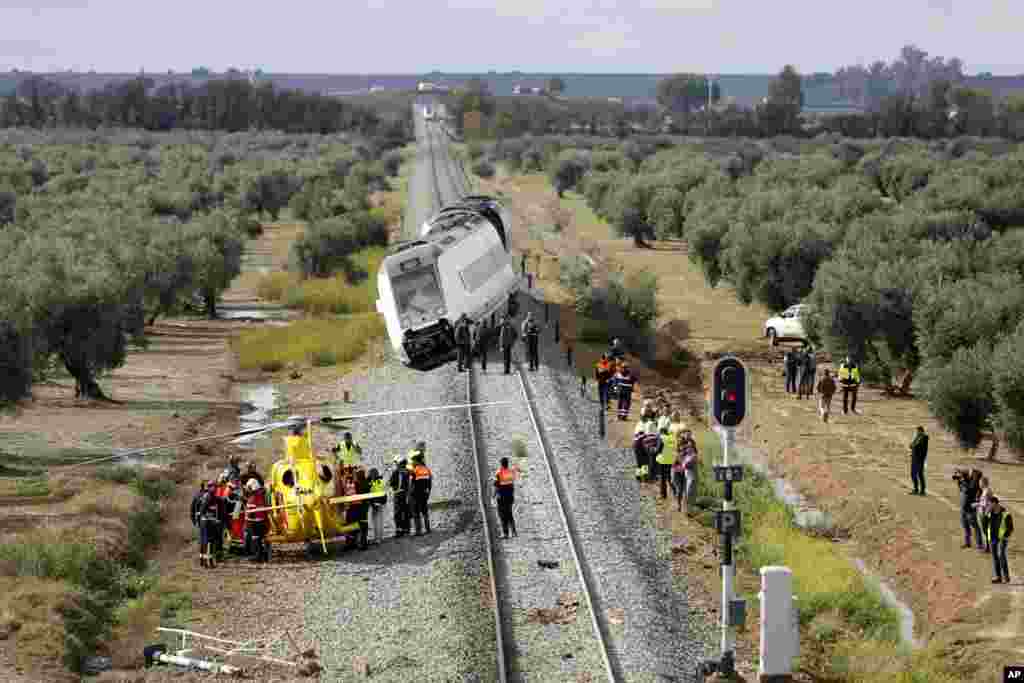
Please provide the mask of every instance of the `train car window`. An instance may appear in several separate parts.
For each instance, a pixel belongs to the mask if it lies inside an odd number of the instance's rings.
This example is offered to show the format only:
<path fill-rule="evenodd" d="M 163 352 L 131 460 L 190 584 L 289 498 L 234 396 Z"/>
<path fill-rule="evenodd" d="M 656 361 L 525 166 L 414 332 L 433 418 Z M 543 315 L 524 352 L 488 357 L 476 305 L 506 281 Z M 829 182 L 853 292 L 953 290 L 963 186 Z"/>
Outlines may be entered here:
<path fill-rule="evenodd" d="M 460 277 L 467 292 L 472 293 L 488 281 L 502 268 L 506 254 L 502 246 L 494 245 L 486 252 L 460 271 Z"/>
<path fill-rule="evenodd" d="M 435 310 L 443 305 L 443 298 L 433 266 L 392 277 L 391 283 L 399 315 L 403 315 L 409 312 L 425 315 L 432 315 Z"/>

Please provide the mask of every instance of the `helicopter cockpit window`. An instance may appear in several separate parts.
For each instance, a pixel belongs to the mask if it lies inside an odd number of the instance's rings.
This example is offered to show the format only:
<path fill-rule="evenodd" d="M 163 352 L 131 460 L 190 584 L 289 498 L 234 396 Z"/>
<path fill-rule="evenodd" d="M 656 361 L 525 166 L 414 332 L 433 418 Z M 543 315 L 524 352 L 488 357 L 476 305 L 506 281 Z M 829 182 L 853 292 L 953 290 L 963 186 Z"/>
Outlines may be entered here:
<path fill-rule="evenodd" d="M 285 471 L 282 475 L 282 483 L 289 488 L 294 487 L 295 483 L 295 479 L 294 472 L 290 469 Z"/>
<path fill-rule="evenodd" d="M 330 468 L 325 464 L 320 464 L 318 468 L 319 477 L 324 483 L 328 483 L 332 480 L 333 476 Z"/>

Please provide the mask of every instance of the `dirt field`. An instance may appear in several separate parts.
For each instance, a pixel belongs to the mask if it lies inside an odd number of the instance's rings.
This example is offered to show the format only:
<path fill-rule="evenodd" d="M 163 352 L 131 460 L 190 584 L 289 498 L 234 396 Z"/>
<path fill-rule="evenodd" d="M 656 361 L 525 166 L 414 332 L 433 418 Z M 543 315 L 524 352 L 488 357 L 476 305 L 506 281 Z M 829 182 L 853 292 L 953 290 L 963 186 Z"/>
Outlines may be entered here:
<path fill-rule="evenodd" d="M 77 474 L 68 476 L 65 463 L 112 454 L 112 449 L 141 447 L 238 429 L 240 409 L 232 382 L 236 374 L 227 341 L 239 330 L 262 323 L 225 320 L 179 319 L 159 321 L 148 330 L 149 348 L 131 350 L 125 365 L 99 381 L 115 404 L 77 401 L 70 377 L 35 387 L 34 399 L 0 416 L 0 450 L 11 475 L 49 470 L 49 494 L 25 496 L 26 476 L 0 476 L 0 503 L 3 507 L 0 542 L 46 527 L 50 532 L 81 528 L 84 537 L 102 539 L 117 531 L 112 510 L 98 506 L 108 488 Z M 149 603 L 135 607 L 106 650 L 119 670 L 140 665 L 143 645 L 156 641 L 161 599 L 192 595 L 187 622 L 176 625 L 237 640 L 287 627 L 302 649 L 302 595 L 292 587 L 303 584 L 304 564 L 286 559 L 269 567 L 241 567 L 234 559 L 212 571 L 199 571 L 188 509 L 197 482 L 220 471 L 230 447 L 210 442 L 173 451 L 174 463 L 165 476 L 180 483 L 175 497 L 166 504 L 161 544 L 151 562 L 160 584 L 143 599 Z M 60 680 L 66 674 L 57 660 L 62 630 L 60 616 L 55 613 L 51 620 L 0 630 L 0 680 Z M 263 236 L 249 245 L 246 271 L 223 297 L 228 306 L 263 305 L 254 292 L 253 266 L 277 264 L 297 232 L 295 224 L 268 224 Z M 66 584 L 50 581 L 9 579 L 0 575 L 0 586 L 9 597 L 43 611 L 56 609 L 66 597 Z M 295 676 L 272 666 L 260 674 L 260 680 L 287 680 Z M 322 368 L 308 374 L 307 381 L 331 381 L 321 375 L 337 376 L 341 368 Z M 0 606 L 0 623 L 18 623 L 16 606 Z M 269 450 L 242 454 L 268 463 L 273 457 Z M 145 680 L 162 680 L 161 676 L 182 680 L 178 673 L 149 673 Z M 165 465 L 168 461 L 157 456 L 152 463 Z M 107 679 L 121 680 L 109 672 Z"/>
<path fill-rule="evenodd" d="M 958 492 L 950 477 L 954 467 L 978 467 L 990 477 L 997 493 L 1014 513 L 1024 508 L 1024 463 L 1004 449 L 996 463 L 983 460 L 984 452 L 964 453 L 929 415 L 923 401 L 884 397 L 879 387 L 862 386 L 858 403 L 859 415 L 842 415 L 841 401 L 829 424 L 822 423 L 811 400 L 800 401 L 785 392 L 781 368 L 782 346 L 772 349 L 760 335 L 769 312 L 761 307 L 739 305 L 730 287 L 708 288 L 698 268 L 687 260 L 684 245 L 656 243 L 653 249 L 636 249 L 629 240 L 613 239 L 610 228 L 594 216 L 580 196 L 568 192 L 561 206 L 571 209 L 574 217 L 560 240 L 522 240 L 516 247 L 545 254 L 539 267 L 531 260 L 529 270 L 539 272 L 546 291 L 557 290 L 558 257 L 567 254 L 573 243 L 603 266 L 650 271 L 659 276 L 660 325 L 670 327 L 703 362 L 701 383 L 688 376 L 668 382 L 652 373 L 640 372 L 639 400 L 653 392 L 665 392 L 683 401 L 693 420 L 703 413 L 702 390 L 710 381 L 711 359 L 727 351 L 737 354 L 753 371 L 750 441 L 766 453 L 774 467 L 851 536 L 843 546 L 851 558 L 859 557 L 891 584 L 914 611 L 917 637 L 949 643 L 949 654 L 955 661 L 972 660 L 988 662 L 976 680 L 1000 681 L 1003 665 L 1024 661 L 1024 585 L 1015 577 L 1010 585 L 991 585 L 991 557 L 974 549 L 962 549 L 963 535 L 959 522 Z M 543 176 L 510 177 L 502 175 L 482 183 L 485 190 L 504 193 L 519 219 L 550 224 L 553 192 Z M 695 540 L 694 550 L 676 556 L 687 573 L 705 571 L 710 588 L 718 591 L 717 564 L 713 546 L 700 546 L 698 530 L 686 520 L 674 522 L 682 535 Z M 909 496 L 909 445 L 915 426 L 923 425 L 932 438 L 927 465 L 928 497 Z M 633 423 L 612 423 L 609 437 L 626 446 Z M 1009 558 L 1012 577 L 1021 556 L 1010 543 Z M 592 355 L 576 350 L 580 366 L 589 371 Z M 748 634 L 756 639 L 756 622 Z M 572 327 L 566 316 L 562 326 Z"/>

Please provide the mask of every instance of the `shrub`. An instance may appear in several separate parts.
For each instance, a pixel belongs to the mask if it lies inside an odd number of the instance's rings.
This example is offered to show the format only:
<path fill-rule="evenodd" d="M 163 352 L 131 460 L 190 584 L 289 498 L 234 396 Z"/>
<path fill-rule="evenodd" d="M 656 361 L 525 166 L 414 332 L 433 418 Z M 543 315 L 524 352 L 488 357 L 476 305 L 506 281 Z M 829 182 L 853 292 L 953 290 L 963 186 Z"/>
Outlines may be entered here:
<path fill-rule="evenodd" d="M 495 168 L 493 164 L 486 160 L 479 160 L 473 164 L 472 169 L 471 169 L 473 173 L 482 178 L 492 178 L 495 174 Z"/>
<path fill-rule="evenodd" d="M 578 318 L 580 325 L 577 335 L 580 342 L 599 345 L 607 345 L 611 337 L 608 325 L 606 321 L 589 318 Z"/>
<path fill-rule="evenodd" d="M 383 166 L 388 176 L 394 177 L 398 175 L 403 159 L 402 154 L 400 150 L 391 150 L 384 155 L 381 160 Z"/>
<path fill-rule="evenodd" d="M 315 367 L 325 367 L 337 365 L 337 356 L 333 351 L 324 349 L 319 349 L 312 352 L 310 356 L 310 363 Z"/>
<path fill-rule="evenodd" d="M 294 322 L 285 327 L 271 327 L 244 330 L 231 342 L 242 369 L 281 369 L 290 363 L 306 363 L 316 354 L 329 352 L 334 354 L 337 363 L 342 364 L 350 362 L 360 357 L 374 340 L 382 338 L 386 331 L 382 317 L 375 313 L 370 313 L 330 319 L 307 319 Z"/>
<path fill-rule="evenodd" d="M 467 147 L 467 152 L 468 156 L 471 161 L 476 161 L 484 155 L 484 147 L 478 142 L 470 142 Z"/>
<path fill-rule="evenodd" d="M 292 245 L 292 259 L 305 276 L 326 276 L 341 268 L 351 269 L 350 258 L 356 251 L 372 246 L 382 246 L 387 244 L 388 232 L 386 223 L 377 215 L 363 211 L 315 223 Z"/>
<path fill-rule="evenodd" d="M 993 347 L 986 340 L 968 348 L 961 348 L 954 352 L 948 362 L 934 361 L 926 362 L 921 371 L 920 380 L 931 411 L 943 426 L 956 434 L 962 448 L 976 448 L 981 440 L 982 433 L 992 427 L 991 420 L 995 404 L 991 359 Z"/>

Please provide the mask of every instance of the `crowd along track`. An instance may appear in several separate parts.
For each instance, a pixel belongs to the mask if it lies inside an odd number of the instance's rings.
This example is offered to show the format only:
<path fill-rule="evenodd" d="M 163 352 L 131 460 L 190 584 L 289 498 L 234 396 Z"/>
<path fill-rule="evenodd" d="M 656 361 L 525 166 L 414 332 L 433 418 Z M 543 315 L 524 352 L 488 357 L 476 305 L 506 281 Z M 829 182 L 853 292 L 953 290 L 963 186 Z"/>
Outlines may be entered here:
<path fill-rule="evenodd" d="M 507 376 L 497 363 L 488 374 L 470 367 L 466 374 L 467 403 L 490 401 L 494 396 L 519 397 L 522 403 L 502 410 L 469 408 L 471 450 L 476 467 L 486 555 L 489 566 L 497 640 L 497 669 L 501 683 L 550 679 L 564 674 L 589 674 L 589 680 L 623 680 L 610 648 L 610 631 L 591 570 L 581 550 L 572 511 L 533 399 L 528 375 L 522 367 Z M 503 455 L 521 470 L 515 490 L 517 537 L 499 537 L 500 526 L 495 505 L 489 503 L 493 489 L 493 478 Z M 523 448 L 511 448 L 513 440 L 521 441 Z"/>

